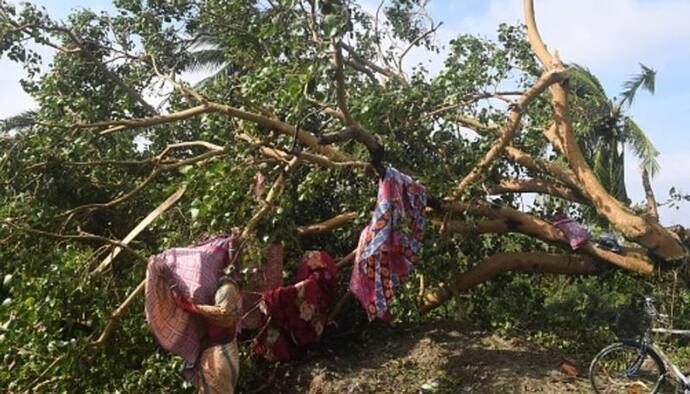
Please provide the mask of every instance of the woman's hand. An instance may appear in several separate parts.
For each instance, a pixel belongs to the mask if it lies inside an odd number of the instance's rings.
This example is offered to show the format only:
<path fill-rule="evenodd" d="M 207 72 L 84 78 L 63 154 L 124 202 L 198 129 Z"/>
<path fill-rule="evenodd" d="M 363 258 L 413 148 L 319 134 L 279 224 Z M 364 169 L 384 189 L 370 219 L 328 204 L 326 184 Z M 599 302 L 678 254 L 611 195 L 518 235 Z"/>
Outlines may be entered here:
<path fill-rule="evenodd" d="M 187 312 L 195 314 L 199 312 L 197 307 L 183 296 L 176 290 L 172 288 L 171 293 L 173 298 L 177 306 Z"/>

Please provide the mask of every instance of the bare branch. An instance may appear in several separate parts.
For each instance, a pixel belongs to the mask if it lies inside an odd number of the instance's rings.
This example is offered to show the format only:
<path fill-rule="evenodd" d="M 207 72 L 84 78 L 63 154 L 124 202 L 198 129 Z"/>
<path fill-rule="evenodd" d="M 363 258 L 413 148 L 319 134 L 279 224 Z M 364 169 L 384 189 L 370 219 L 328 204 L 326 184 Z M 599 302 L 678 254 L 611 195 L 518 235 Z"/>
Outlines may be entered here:
<path fill-rule="evenodd" d="M 439 22 L 435 27 L 433 25 L 426 31 L 417 37 L 412 41 L 410 43 L 404 51 L 401 54 L 398 59 L 398 63 L 397 66 L 399 74 L 403 75 L 404 73 L 402 67 L 404 58 L 412 48 L 418 44 L 419 42 L 433 34 L 443 25 L 443 22 Z"/>
<path fill-rule="evenodd" d="M 59 234 L 36 229 L 26 226 L 15 225 L 9 222 L 4 222 L 7 224 L 18 230 L 28 233 L 51 238 L 64 240 L 77 241 L 97 241 L 115 246 L 124 250 L 143 263 L 147 263 L 149 261 L 124 243 L 119 241 L 81 231 L 77 234 Z"/>
<path fill-rule="evenodd" d="M 368 68 L 364 65 L 352 59 L 344 59 L 344 64 L 364 74 L 368 77 L 370 81 L 376 85 L 379 85 L 379 81 L 377 80 L 376 76 L 372 70 Z"/>
<path fill-rule="evenodd" d="M 344 226 L 348 223 L 357 218 L 357 212 L 347 212 L 333 217 L 322 222 L 316 223 L 310 225 L 297 227 L 296 231 L 299 236 L 308 236 L 322 234 Z"/>
<path fill-rule="evenodd" d="M 344 116 L 342 112 L 332 107 L 330 104 L 322 102 L 310 97 L 307 97 L 307 100 L 314 106 L 318 108 L 330 116 L 337 118 L 343 121 L 345 120 Z"/>
<path fill-rule="evenodd" d="M 336 92 L 338 107 L 343 115 L 345 125 L 349 127 L 355 127 L 357 124 L 350 114 L 347 102 L 347 95 L 345 85 L 345 79 L 343 69 L 343 61 L 341 47 L 335 42 L 335 38 L 331 39 L 330 49 L 332 52 L 332 61 L 335 72 Z"/>
<path fill-rule="evenodd" d="M 394 79 L 406 85 L 407 83 L 404 77 L 389 69 L 378 65 L 362 57 L 356 53 L 355 49 L 347 44 L 340 42 L 339 45 L 349 53 L 351 57 L 351 61 L 358 63 L 360 66 L 369 68 L 374 72 L 378 73 L 384 76 L 389 79 Z"/>
<path fill-rule="evenodd" d="M 454 295 L 464 292 L 479 284 L 490 280 L 502 273 L 512 271 L 557 274 L 593 274 L 598 270 L 592 259 L 588 256 L 539 253 L 521 253 L 498 253 L 487 258 L 468 271 L 454 275 L 449 287 L 427 292 L 423 298 L 423 304 L 420 308 L 420 313 L 424 314 L 439 306 L 448 300 Z"/>
<path fill-rule="evenodd" d="M 338 142 L 343 142 L 351 140 L 356 140 L 364 145 L 370 153 L 372 167 L 376 170 L 380 177 L 384 176 L 386 171 L 383 164 L 384 148 L 374 136 L 357 126 L 352 127 L 345 127 L 340 132 L 327 135 L 319 139 L 319 144 L 328 145 Z"/>
<path fill-rule="evenodd" d="M 553 177 L 579 192 L 582 192 L 579 182 L 574 172 L 568 168 L 555 162 L 551 162 L 534 158 L 525 152 L 512 146 L 507 146 L 505 152 L 505 156 L 510 160 L 536 172 L 540 172 Z"/>
<path fill-rule="evenodd" d="M 374 19 L 374 25 L 375 41 L 378 50 L 379 56 L 386 66 L 390 66 L 386 58 L 383 50 L 381 46 L 380 38 L 379 25 L 379 18 L 381 10 L 386 0 L 381 0 L 375 12 Z"/>
<path fill-rule="evenodd" d="M 480 233 L 480 231 L 502 234 L 514 232 L 533 236 L 546 242 L 554 244 L 570 251 L 570 244 L 564 233 L 552 224 L 542 219 L 506 206 L 482 204 L 475 205 L 447 202 L 442 205 L 444 210 L 452 212 L 465 212 L 477 216 L 485 217 L 493 220 L 474 229 L 465 225 L 458 225 L 451 221 L 444 224 L 448 231 L 456 230 Z M 627 270 L 649 275 L 653 272 L 654 264 L 647 256 L 643 249 L 634 249 L 626 248 L 619 254 L 608 251 L 597 246 L 591 242 L 582 246 L 579 250 L 592 256 Z M 501 219 L 504 223 L 496 222 Z"/>
<path fill-rule="evenodd" d="M 107 127 L 109 128 L 99 133 L 103 136 L 128 129 L 149 127 L 183 120 L 212 111 L 207 105 L 199 105 L 187 109 L 163 115 L 155 116 L 147 118 L 114 120 L 84 124 L 75 124 L 74 127 L 79 128 L 94 128 Z"/>
<path fill-rule="evenodd" d="M 366 169 L 372 167 L 369 163 L 361 161 L 334 161 L 325 156 L 304 152 L 299 152 L 289 153 L 283 150 L 262 144 L 259 140 L 245 133 L 239 133 L 236 137 L 240 140 L 247 142 L 257 147 L 262 155 L 266 157 L 271 158 L 288 163 L 292 156 L 296 156 L 307 162 L 313 163 L 326 168 L 334 168 L 332 169 L 351 167 Z"/>
<path fill-rule="evenodd" d="M 282 192 L 290 172 L 296 167 L 299 162 L 298 157 L 293 157 L 278 177 L 267 194 L 265 202 L 247 223 L 240 236 L 240 240 L 246 240 L 252 232 L 254 232 L 260 221 L 262 219 L 273 209 L 273 204 L 278 195 Z"/>
<path fill-rule="evenodd" d="M 571 201 L 579 203 L 587 203 L 582 197 L 572 189 L 565 185 L 538 179 L 509 180 L 503 179 L 496 185 L 492 185 L 487 187 L 489 194 L 518 193 L 538 193 L 551 195 Z"/>
<path fill-rule="evenodd" d="M 535 19 L 533 0 L 523 0 L 523 10 L 525 18 L 525 23 L 527 27 L 527 33 L 530 44 L 533 51 L 542 64 L 548 71 L 552 66 L 553 58 L 547 49 L 538 31 Z"/>
<path fill-rule="evenodd" d="M 187 187 L 182 186 L 151 212 L 133 229 L 129 232 L 121 242 L 126 245 L 132 240 L 144 229 L 159 216 L 178 201 L 184 193 Z M 102 262 L 101 262 L 93 273 L 98 272 L 103 272 L 109 268 L 111 264 L 118 255 L 122 249 L 119 247 L 115 247 Z"/>
<path fill-rule="evenodd" d="M 511 104 L 513 100 L 508 99 L 508 96 L 520 96 L 524 94 L 524 91 L 498 91 L 496 92 L 481 92 L 470 95 L 462 99 L 455 103 L 445 103 L 441 106 L 427 113 L 428 116 L 432 116 L 437 115 L 460 108 L 479 100 L 494 98 Z"/>
<path fill-rule="evenodd" d="M 100 347 L 104 345 L 112 334 L 117 326 L 124 313 L 136 298 L 137 295 L 141 293 L 145 289 L 146 279 L 144 279 L 139 284 L 127 297 L 121 305 L 112 312 L 101 334 L 97 340 L 90 344 L 95 347 Z"/>
<path fill-rule="evenodd" d="M 488 168 L 498 156 L 502 154 L 505 148 L 512 139 L 519 125 L 524 111 L 532 100 L 535 98 L 548 87 L 562 80 L 566 77 L 566 71 L 562 68 L 544 73 L 535 84 L 520 97 L 511 110 L 508 120 L 505 125 L 501 128 L 501 136 L 493 145 L 482 160 L 465 176 L 456 188 L 455 195 L 459 195 L 466 188 L 480 179 Z"/>

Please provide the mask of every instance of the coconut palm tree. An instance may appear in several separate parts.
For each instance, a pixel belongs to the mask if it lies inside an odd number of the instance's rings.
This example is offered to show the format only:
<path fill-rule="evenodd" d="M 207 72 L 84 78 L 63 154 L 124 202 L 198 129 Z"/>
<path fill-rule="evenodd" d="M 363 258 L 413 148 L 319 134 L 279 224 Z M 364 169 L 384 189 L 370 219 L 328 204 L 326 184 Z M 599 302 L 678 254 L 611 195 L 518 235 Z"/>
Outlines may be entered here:
<path fill-rule="evenodd" d="M 36 123 L 37 113 L 35 110 L 28 110 L 20 113 L 16 115 L 4 119 L 0 119 L 0 132 L 4 133 L 13 134 L 28 129 Z"/>
<path fill-rule="evenodd" d="M 197 72 L 204 73 L 205 77 L 196 83 L 195 87 L 202 88 L 212 82 L 222 77 L 237 77 L 241 75 L 242 71 L 241 67 L 235 62 L 230 62 L 226 56 L 221 38 L 217 36 L 208 34 L 202 34 L 195 38 L 189 49 L 185 51 L 186 59 L 182 66 L 183 70 L 189 72 Z"/>
<path fill-rule="evenodd" d="M 205 84 L 228 71 L 229 64 L 226 61 L 225 55 L 222 48 L 222 44 L 217 36 L 202 34 L 195 38 L 194 42 L 191 47 L 187 52 L 186 62 L 183 66 L 184 70 L 190 72 L 205 72 L 210 74 L 198 83 L 199 86 Z"/>
<path fill-rule="evenodd" d="M 586 68 L 574 65 L 571 75 L 571 85 L 574 96 L 574 102 L 587 105 L 576 105 L 576 118 L 580 120 L 577 129 L 579 143 L 590 165 L 606 189 L 620 201 L 628 201 L 624 175 L 625 147 L 629 147 L 640 162 L 641 169 L 645 169 L 651 177 L 660 169 L 657 160 L 658 152 L 642 129 L 627 113 L 640 88 L 654 94 L 656 71 L 640 63 L 641 72 L 624 83 L 620 98 L 609 99 L 598 79 Z"/>

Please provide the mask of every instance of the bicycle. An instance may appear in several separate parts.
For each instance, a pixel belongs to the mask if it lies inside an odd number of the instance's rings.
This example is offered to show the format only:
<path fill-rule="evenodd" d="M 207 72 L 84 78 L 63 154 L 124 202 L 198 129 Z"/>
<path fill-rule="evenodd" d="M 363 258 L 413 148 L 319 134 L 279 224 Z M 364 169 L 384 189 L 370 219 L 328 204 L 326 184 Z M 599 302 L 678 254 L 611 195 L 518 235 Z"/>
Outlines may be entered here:
<path fill-rule="evenodd" d="M 690 394 L 690 375 L 683 374 L 654 343 L 653 333 L 658 333 L 684 335 L 690 336 L 690 330 L 678 330 L 655 327 L 655 323 L 659 323 L 663 326 L 668 324 L 668 315 L 658 313 L 651 297 L 645 297 L 645 320 L 642 320 L 644 331 L 638 340 L 622 340 L 605 347 L 595 356 L 590 365 L 589 372 L 589 378 L 596 394 L 612 393 L 627 393 L 631 394 L 656 393 L 667 378 L 673 379 L 677 385 L 677 393 Z"/>

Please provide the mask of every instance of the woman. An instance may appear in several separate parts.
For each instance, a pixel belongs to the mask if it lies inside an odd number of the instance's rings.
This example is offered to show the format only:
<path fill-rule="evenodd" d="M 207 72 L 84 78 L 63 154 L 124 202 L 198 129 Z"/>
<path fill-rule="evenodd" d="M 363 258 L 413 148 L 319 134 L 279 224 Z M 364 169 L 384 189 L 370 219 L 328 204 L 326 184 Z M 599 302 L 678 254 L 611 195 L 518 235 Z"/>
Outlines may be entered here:
<path fill-rule="evenodd" d="M 206 324 L 206 335 L 203 345 L 203 349 L 195 367 L 194 378 L 197 388 L 197 393 L 234 393 L 239 374 L 239 351 L 237 341 L 237 331 L 242 306 L 240 289 L 236 281 L 229 276 L 224 276 L 219 280 L 219 285 L 214 297 L 214 305 L 193 304 L 186 299 L 173 289 L 173 296 L 178 307 L 201 318 Z"/>

